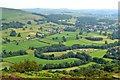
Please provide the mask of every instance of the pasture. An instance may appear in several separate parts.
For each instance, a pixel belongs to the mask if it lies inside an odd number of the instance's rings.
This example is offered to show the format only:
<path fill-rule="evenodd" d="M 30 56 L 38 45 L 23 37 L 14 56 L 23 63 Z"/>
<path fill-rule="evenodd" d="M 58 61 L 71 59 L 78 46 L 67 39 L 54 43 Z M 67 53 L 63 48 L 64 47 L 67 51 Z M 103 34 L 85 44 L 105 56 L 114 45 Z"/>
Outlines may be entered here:
<path fill-rule="evenodd" d="M 61 43 L 67 46 L 71 46 L 75 44 L 86 45 L 104 45 L 106 40 L 109 43 L 113 43 L 119 40 L 112 40 L 108 38 L 106 37 L 108 36 L 99 35 L 99 31 L 95 32 L 87 33 L 85 32 L 81 35 L 78 36 L 80 37 L 77 41 L 76 38 L 76 34 L 79 34 L 80 30 L 76 30 L 75 32 L 62 31 L 62 33 L 60 34 L 57 33 L 53 35 L 48 35 L 50 34 L 47 30 L 46 32 L 47 28 L 48 27 L 44 27 L 43 30 L 43 31 L 38 30 L 38 28 L 42 25 L 31 24 L 33 25 L 28 25 L 28 27 L 24 30 L 22 30 L 22 28 L 17 29 L 13 28 L 10 28 L 6 30 L 4 30 L 1 32 L 0 33 L 3 34 L 2 37 L 2 41 L 4 41 L 3 38 L 7 38 L 10 39 L 11 42 L 9 43 L 4 44 L 3 42 L 2 48 L 3 50 L 10 51 L 26 50 L 30 47 L 37 47 L 35 48 L 39 47 L 48 46 L 52 44 L 56 44 Z M 29 34 L 31 37 L 35 37 L 35 36 L 37 32 L 40 32 L 45 34 L 47 36 L 44 38 L 34 38 L 30 40 L 26 40 L 26 38 Z M 88 36 L 95 37 L 100 37 L 104 39 L 101 41 L 93 41 L 85 39 L 86 35 L 88 38 Z M 21 33 L 21 37 L 16 37 L 18 36 L 13 37 L 9 36 L 11 31 L 12 30 L 14 30 L 18 33 L 16 34 Z M 66 40 L 66 42 L 63 42 L 63 38 L 61 37 L 65 36 Z M 53 38 L 57 38 L 55 37 L 59 38 L 57 40 L 53 40 Z M 30 27 L 34 28 L 32 29 L 34 30 L 30 30 Z M 19 43 L 19 45 L 16 45 L 16 43 Z M 58 26 L 59 25 L 55 26 L 58 27 Z M 50 26 L 49 28 L 51 29 Z M 51 44 L 46 44 L 49 43 Z M 44 42 L 46 43 L 43 43 Z"/>
<path fill-rule="evenodd" d="M 107 50 L 96 50 L 98 51 L 94 51 L 88 55 L 92 56 L 90 57 L 96 57 L 101 58 L 105 55 Z"/>
<path fill-rule="evenodd" d="M 3 58 L 4 61 L 6 61 L 14 63 L 20 62 L 26 60 L 33 60 L 40 64 L 44 65 L 47 64 L 52 64 L 50 63 L 55 64 L 59 64 L 65 62 L 72 62 L 79 59 L 75 58 L 71 58 L 60 60 L 50 60 L 40 59 L 33 56 L 35 55 L 31 54 L 27 54 L 29 55 L 17 56 L 13 57 Z"/>

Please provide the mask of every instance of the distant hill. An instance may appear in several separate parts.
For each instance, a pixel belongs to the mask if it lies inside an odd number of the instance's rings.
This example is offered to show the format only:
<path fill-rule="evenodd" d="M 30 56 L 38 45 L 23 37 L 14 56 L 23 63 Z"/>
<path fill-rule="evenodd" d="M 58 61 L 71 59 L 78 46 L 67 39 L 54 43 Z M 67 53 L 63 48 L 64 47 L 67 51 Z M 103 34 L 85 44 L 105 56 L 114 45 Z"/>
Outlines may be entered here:
<path fill-rule="evenodd" d="M 118 10 L 116 9 L 83 9 L 79 10 L 67 9 L 54 9 L 40 8 L 33 8 L 31 9 L 23 9 L 24 11 L 33 12 L 44 14 L 61 14 L 70 13 L 68 14 L 72 13 L 76 13 L 89 14 L 98 14 L 101 15 L 99 14 L 103 15 L 110 14 L 114 15 L 118 13 Z"/>
<path fill-rule="evenodd" d="M 25 11 L 37 13 L 46 14 L 57 14 L 68 13 L 72 13 L 73 11 L 66 9 L 68 10 L 64 9 L 53 9 L 41 8 L 35 8 L 31 9 L 22 9 Z"/>
<path fill-rule="evenodd" d="M 0 7 L 0 10 L 2 10 L 2 19 L 11 18 L 22 16 L 26 15 L 31 14 L 31 13 L 17 9 L 13 9 Z M 1 16 L 1 12 L 0 14 Z"/>

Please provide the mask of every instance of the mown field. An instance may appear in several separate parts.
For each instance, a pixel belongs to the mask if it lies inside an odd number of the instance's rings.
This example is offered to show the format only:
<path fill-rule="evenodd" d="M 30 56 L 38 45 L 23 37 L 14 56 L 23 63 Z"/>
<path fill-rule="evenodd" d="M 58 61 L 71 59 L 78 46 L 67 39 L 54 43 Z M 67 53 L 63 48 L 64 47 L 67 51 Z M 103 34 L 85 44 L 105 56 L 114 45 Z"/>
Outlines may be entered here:
<path fill-rule="evenodd" d="M 93 51 L 91 54 L 90 52 L 90 56 L 95 57 L 101 58 L 106 54 L 107 50 L 98 50 L 97 51 Z"/>

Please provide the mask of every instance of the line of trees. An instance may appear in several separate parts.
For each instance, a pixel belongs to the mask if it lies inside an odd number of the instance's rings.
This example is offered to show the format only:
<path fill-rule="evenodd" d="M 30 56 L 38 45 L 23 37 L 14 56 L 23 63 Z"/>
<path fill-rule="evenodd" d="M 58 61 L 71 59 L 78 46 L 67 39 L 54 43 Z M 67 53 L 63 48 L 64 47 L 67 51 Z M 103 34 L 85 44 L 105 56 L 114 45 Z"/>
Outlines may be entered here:
<path fill-rule="evenodd" d="M 35 57 L 36 57 L 49 60 L 59 60 L 69 58 L 77 58 L 84 61 L 91 61 L 92 59 L 90 56 L 84 53 L 77 52 L 75 55 L 73 52 L 69 52 L 66 54 L 60 55 L 62 56 L 55 57 L 54 54 L 50 55 L 45 55 L 41 53 L 37 53 L 36 50 L 34 53 Z"/>
<path fill-rule="evenodd" d="M 103 59 L 104 58 L 100 58 L 94 57 L 96 58 L 91 58 L 91 56 L 87 55 L 89 54 L 77 52 L 76 54 L 72 52 L 68 52 L 67 54 L 64 54 L 58 57 L 55 57 L 54 54 L 50 55 L 45 55 L 41 53 L 40 54 L 36 52 L 34 53 L 35 57 L 37 57 L 42 59 L 53 60 L 59 60 L 69 58 L 76 58 L 80 59 L 71 63 L 68 63 L 64 62 L 66 63 L 56 64 L 47 64 L 42 68 L 45 69 L 53 69 L 62 68 L 66 68 L 76 66 L 82 65 L 88 63 L 92 61 L 93 62 L 95 62 L 99 64 L 105 64 L 109 62 Z"/>
<path fill-rule="evenodd" d="M 9 57 L 22 55 L 26 55 L 27 53 L 27 52 L 22 50 L 15 52 L 10 51 L 8 52 L 5 50 L 3 50 L 1 56 L 3 57 L 1 58 Z"/>
<path fill-rule="evenodd" d="M 71 46 L 66 46 L 63 44 L 54 44 L 50 46 L 41 47 L 37 48 L 35 48 L 31 46 L 32 47 L 28 48 L 33 50 L 36 49 L 37 53 L 42 54 L 40 53 L 51 52 L 60 52 L 68 50 L 78 49 L 83 48 L 90 48 L 101 49 L 105 49 L 113 47 L 118 46 L 120 45 L 120 43 L 116 42 L 114 43 L 112 43 L 100 46 L 98 45 L 85 45 L 75 44 Z M 22 50 L 15 52 L 11 52 L 13 51 L 6 52 L 6 50 L 3 50 L 1 55 L 3 56 L 1 57 L 6 57 L 15 56 L 27 54 L 26 51 Z"/>
<path fill-rule="evenodd" d="M 21 37 L 21 33 L 18 33 L 18 36 L 17 34 L 15 30 L 11 30 L 10 35 L 11 36 L 16 36 L 17 35 L 17 37 Z"/>
<path fill-rule="evenodd" d="M 75 44 L 71 46 L 67 46 L 63 44 L 54 44 L 50 46 L 48 46 L 36 48 L 37 51 L 41 53 L 50 52 L 59 52 L 63 51 L 76 49 L 85 48 L 89 48 L 102 49 L 106 49 L 111 47 L 118 46 L 120 45 L 120 43 L 116 42 L 114 43 L 106 44 L 101 46 L 97 45 L 85 45 Z"/>
<path fill-rule="evenodd" d="M 103 39 L 104 38 L 96 37 L 86 37 L 86 39 L 93 41 L 102 41 Z"/>
<path fill-rule="evenodd" d="M 58 64 L 48 64 L 44 65 L 42 69 L 46 70 L 47 69 L 56 69 L 67 68 L 81 65 L 88 63 L 87 61 L 79 60 L 69 63 L 70 62 L 66 62 Z"/>

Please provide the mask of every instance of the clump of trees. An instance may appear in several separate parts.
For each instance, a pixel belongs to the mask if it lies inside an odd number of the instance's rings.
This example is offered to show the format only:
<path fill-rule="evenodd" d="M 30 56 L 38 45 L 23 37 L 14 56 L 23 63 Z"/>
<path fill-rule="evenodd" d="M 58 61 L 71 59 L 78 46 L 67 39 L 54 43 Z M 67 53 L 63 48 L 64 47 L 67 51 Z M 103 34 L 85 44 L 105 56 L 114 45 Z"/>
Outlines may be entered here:
<path fill-rule="evenodd" d="M 105 64 L 94 64 L 90 66 L 81 68 L 79 69 L 72 70 L 68 73 L 72 76 L 80 76 L 91 79 L 95 78 L 99 79 L 97 78 L 103 78 L 101 79 L 106 78 L 111 78 L 112 80 L 112 76 L 111 74 L 110 76 L 111 72 L 119 72 L 120 70 L 119 71 L 120 66 L 119 62 L 120 64 L 120 61 L 112 61 L 110 62 L 109 62 Z"/>
<path fill-rule="evenodd" d="M 79 35 L 77 33 L 76 35 L 76 40 L 78 40 L 79 39 Z"/>
<path fill-rule="evenodd" d="M 104 56 L 106 58 L 108 58 L 120 60 L 120 47 L 116 48 L 112 48 L 108 49 L 108 50 Z"/>
<path fill-rule="evenodd" d="M 108 44 L 107 40 L 106 42 L 105 40 L 105 44 Z"/>
<path fill-rule="evenodd" d="M 105 36 L 107 36 L 107 32 L 106 31 L 102 34 Z"/>
<path fill-rule="evenodd" d="M 54 44 L 50 46 L 40 47 L 36 49 L 36 50 L 41 53 L 46 52 L 58 52 L 65 51 L 70 49 L 70 47 L 68 47 L 63 44 Z"/>
<path fill-rule="evenodd" d="M 67 40 L 65 36 L 62 37 L 63 41 L 64 42 L 68 41 Z"/>
<path fill-rule="evenodd" d="M 27 24 L 31 24 L 31 21 L 28 21 Z"/>
<path fill-rule="evenodd" d="M 52 40 L 58 40 L 58 37 L 54 37 L 56 38 L 52 38 Z"/>
<path fill-rule="evenodd" d="M 102 22 L 106 23 L 110 25 L 114 24 L 114 23 L 118 21 L 116 20 L 112 20 L 104 18 L 105 19 L 99 19 L 98 22 Z"/>
<path fill-rule="evenodd" d="M 16 34 L 17 34 L 15 30 L 13 30 L 10 32 L 10 36 L 16 36 Z"/>
<path fill-rule="evenodd" d="M 10 66 L 9 70 L 13 72 L 20 72 L 21 73 L 33 71 L 38 71 L 42 69 L 42 65 L 39 64 L 34 61 L 26 60 L 23 62 L 15 63 L 14 65 Z"/>
<path fill-rule="evenodd" d="M 2 30 L 4 30 L 10 28 L 23 28 L 24 25 L 26 25 L 22 23 L 17 21 L 16 22 L 14 21 L 12 22 L 6 23 L 2 23 Z"/>
<path fill-rule="evenodd" d="M 119 32 L 118 30 L 117 32 L 115 31 L 108 37 L 111 37 L 109 38 L 113 40 L 116 39 L 120 39 Z"/>
<path fill-rule="evenodd" d="M 86 25 L 96 25 L 97 23 L 97 19 L 94 17 L 78 17 L 75 25 L 77 27 L 84 27 Z"/>
<path fill-rule="evenodd" d="M 61 14 L 51 14 L 43 17 L 47 18 L 46 19 L 46 21 L 51 22 L 52 22 L 59 24 L 68 25 L 72 25 L 74 24 L 67 23 L 59 20 L 63 20 L 70 19 L 73 17 L 71 15 Z"/>
<path fill-rule="evenodd" d="M 93 62 L 95 62 L 99 64 L 106 64 L 108 62 L 102 58 L 94 57 L 93 60 Z"/>
<path fill-rule="evenodd" d="M 21 33 L 18 33 L 17 37 L 21 37 Z"/>

